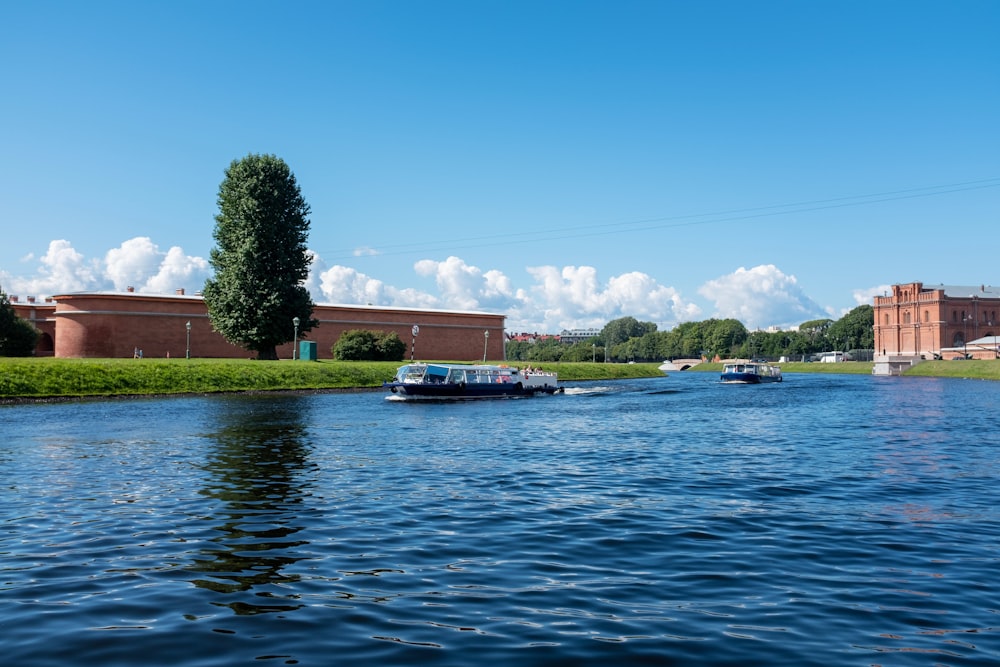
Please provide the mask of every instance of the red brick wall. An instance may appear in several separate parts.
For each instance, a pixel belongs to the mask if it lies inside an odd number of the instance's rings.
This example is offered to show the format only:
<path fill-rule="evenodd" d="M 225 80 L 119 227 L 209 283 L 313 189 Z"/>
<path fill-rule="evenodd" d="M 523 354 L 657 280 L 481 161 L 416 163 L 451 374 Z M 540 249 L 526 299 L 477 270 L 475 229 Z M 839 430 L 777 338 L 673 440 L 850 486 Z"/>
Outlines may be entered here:
<path fill-rule="evenodd" d="M 876 354 L 931 357 L 950 348 L 962 347 L 961 340 L 969 341 L 984 336 L 991 336 L 1000 331 L 1000 322 L 995 318 L 1000 311 L 1000 300 L 992 298 L 946 296 L 943 289 L 924 287 L 921 282 L 893 285 L 891 293 L 874 297 L 874 331 Z M 994 358 L 994 351 L 968 348 L 968 354 L 980 358 Z M 961 319 L 964 313 L 969 320 Z"/>
<path fill-rule="evenodd" d="M 30 322 L 41 334 L 37 343 L 35 352 L 36 356 L 52 356 L 56 329 L 56 323 L 54 316 L 56 304 L 50 301 L 41 302 L 29 301 L 22 301 L 17 297 L 10 297 L 16 315 Z"/>
<path fill-rule="evenodd" d="M 184 357 L 187 349 L 186 322 L 191 321 L 190 351 L 192 357 L 245 358 L 253 356 L 251 352 L 230 344 L 212 329 L 203 300 L 196 296 L 154 296 L 131 293 L 89 293 L 57 296 L 54 316 L 53 334 L 56 357 L 131 357 L 138 348 L 145 357 Z M 312 316 L 321 323 L 299 339 L 316 341 L 319 359 L 330 359 L 333 345 L 344 331 L 352 329 L 395 331 L 407 346 L 406 359 L 410 356 L 412 325 L 420 326 L 414 356 L 419 359 L 481 360 L 487 340 L 483 332 L 489 331 L 487 358 L 494 360 L 504 359 L 504 316 L 496 314 L 414 310 L 356 306 L 317 306 Z M 293 344 L 289 343 L 278 348 L 279 358 L 291 358 Z M 289 334 L 293 334 L 293 325 L 289 321 Z"/>

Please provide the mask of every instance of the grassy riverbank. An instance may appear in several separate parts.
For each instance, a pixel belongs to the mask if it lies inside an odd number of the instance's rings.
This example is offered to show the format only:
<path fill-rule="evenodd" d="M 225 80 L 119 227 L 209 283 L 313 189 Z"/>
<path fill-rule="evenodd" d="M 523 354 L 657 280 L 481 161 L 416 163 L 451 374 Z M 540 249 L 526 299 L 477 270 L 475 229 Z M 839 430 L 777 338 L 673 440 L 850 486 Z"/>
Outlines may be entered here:
<path fill-rule="evenodd" d="M 344 362 L 325 360 L 315 362 L 265 361 L 226 359 L 94 359 L 0 358 L 0 402 L 38 399 L 270 391 L 375 389 L 392 377 L 399 362 Z M 539 364 L 543 369 L 558 372 L 561 381 L 607 380 L 662 377 L 656 363 L 618 364 L 580 362 Z M 1000 360 L 926 361 L 907 371 L 906 376 L 921 376 L 1000 380 Z M 851 362 L 832 364 L 791 362 L 780 365 L 785 373 L 871 374 L 873 364 L 869 362 Z M 721 372 L 722 364 L 703 363 L 683 372 Z"/>
<path fill-rule="evenodd" d="M 939 361 L 925 361 L 908 370 L 904 375 L 911 376 L 946 377 L 972 379 L 1000 380 L 1000 360 L 972 360 L 950 361 L 941 360 Z"/>
<path fill-rule="evenodd" d="M 336 390 L 376 388 L 392 377 L 400 364 L 396 362 L 343 362 L 328 360 L 314 362 L 264 361 L 227 359 L 88 359 L 22 358 L 0 358 L 0 400 L 230 392 L 298 390 Z M 597 380 L 663 376 L 655 364 L 610 364 L 582 362 L 539 364 L 544 370 L 558 371 L 560 380 Z"/>
<path fill-rule="evenodd" d="M 904 376 L 942 377 L 995 380 L 1000 380 L 1000 360 L 979 360 L 945 361 L 924 361 L 905 372 Z M 870 362 L 814 363 L 790 362 L 779 364 L 783 373 L 871 374 L 874 364 Z M 705 363 L 692 367 L 689 371 L 712 372 L 721 373 L 723 364 L 719 363 Z"/>

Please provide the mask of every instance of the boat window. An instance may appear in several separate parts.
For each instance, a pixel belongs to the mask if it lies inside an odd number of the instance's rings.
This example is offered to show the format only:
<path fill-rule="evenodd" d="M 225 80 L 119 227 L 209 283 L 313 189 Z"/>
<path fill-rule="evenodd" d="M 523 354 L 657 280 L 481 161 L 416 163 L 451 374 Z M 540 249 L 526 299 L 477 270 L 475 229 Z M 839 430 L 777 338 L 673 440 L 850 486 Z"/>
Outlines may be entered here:
<path fill-rule="evenodd" d="M 422 379 L 424 370 L 425 370 L 423 366 L 415 365 L 407 365 L 400 368 L 397 373 L 397 380 L 402 381 L 418 381 Z"/>
<path fill-rule="evenodd" d="M 428 366 L 425 375 L 425 381 L 435 383 L 444 383 L 450 369 L 445 367 L 435 366 Z"/>

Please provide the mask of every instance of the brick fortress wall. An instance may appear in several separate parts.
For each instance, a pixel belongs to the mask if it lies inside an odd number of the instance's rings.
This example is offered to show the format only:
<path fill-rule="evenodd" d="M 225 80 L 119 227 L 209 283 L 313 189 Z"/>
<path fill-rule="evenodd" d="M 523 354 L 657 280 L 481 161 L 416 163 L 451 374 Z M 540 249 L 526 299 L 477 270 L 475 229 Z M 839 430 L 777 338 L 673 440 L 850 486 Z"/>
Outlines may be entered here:
<path fill-rule="evenodd" d="M 199 296 L 187 296 L 181 290 L 175 295 L 152 295 L 129 292 L 76 293 L 56 296 L 48 317 L 55 357 L 131 357 L 140 349 L 144 357 L 184 357 L 188 349 L 186 322 L 191 322 L 190 349 L 192 357 L 223 358 L 249 358 L 253 353 L 229 343 L 212 329 L 203 299 Z M 405 358 L 409 360 L 412 346 L 415 358 L 473 361 L 483 359 L 484 346 L 489 360 L 504 359 L 504 315 L 476 312 L 403 309 L 370 306 L 320 305 L 314 309 L 313 315 L 320 325 L 300 336 L 300 340 L 316 341 L 318 358 L 332 359 L 332 347 L 343 332 L 352 329 L 394 331 L 407 346 Z M 278 348 L 279 358 L 291 358 L 293 344 L 289 343 Z M 411 331 L 414 324 L 420 328 L 414 344 Z M 293 324 L 289 321 L 289 335 L 293 333 Z M 16 304 L 19 316 L 25 316 Z"/>

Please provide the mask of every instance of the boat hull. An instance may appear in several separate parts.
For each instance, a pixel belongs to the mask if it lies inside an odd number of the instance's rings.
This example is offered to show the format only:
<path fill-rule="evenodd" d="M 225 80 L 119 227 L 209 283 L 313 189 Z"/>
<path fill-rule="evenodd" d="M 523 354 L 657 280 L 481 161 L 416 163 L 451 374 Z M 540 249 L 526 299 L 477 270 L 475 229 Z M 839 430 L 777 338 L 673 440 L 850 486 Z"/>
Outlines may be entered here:
<path fill-rule="evenodd" d="M 553 385 L 526 386 L 521 383 L 486 384 L 464 383 L 423 383 L 387 382 L 382 385 L 392 393 L 391 397 L 400 400 L 468 400 L 529 397 L 539 394 L 553 394 L 562 392 L 560 387 Z"/>
<path fill-rule="evenodd" d="M 765 362 L 741 362 L 725 363 L 720 379 L 722 383 L 733 384 L 757 384 L 781 382 L 782 378 L 780 367 L 773 366 Z"/>
<path fill-rule="evenodd" d="M 383 387 L 391 392 L 388 398 L 398 400 L 454 400 L 514 398 L 545 394 L 560 393 L 557 374 L 533 369 L 520 369 L 504 365 L 476 365 L 412 362 L 400 367 L 391 381 L 383 383 Z"/>
<path fill-rule="evenodd" d="M 724 373 L 721 377 L 721 382 L 729 384 L 757 384 L 779 382 L 783 381 L 781 376 L 765 376 L 748 373 Z"/>

